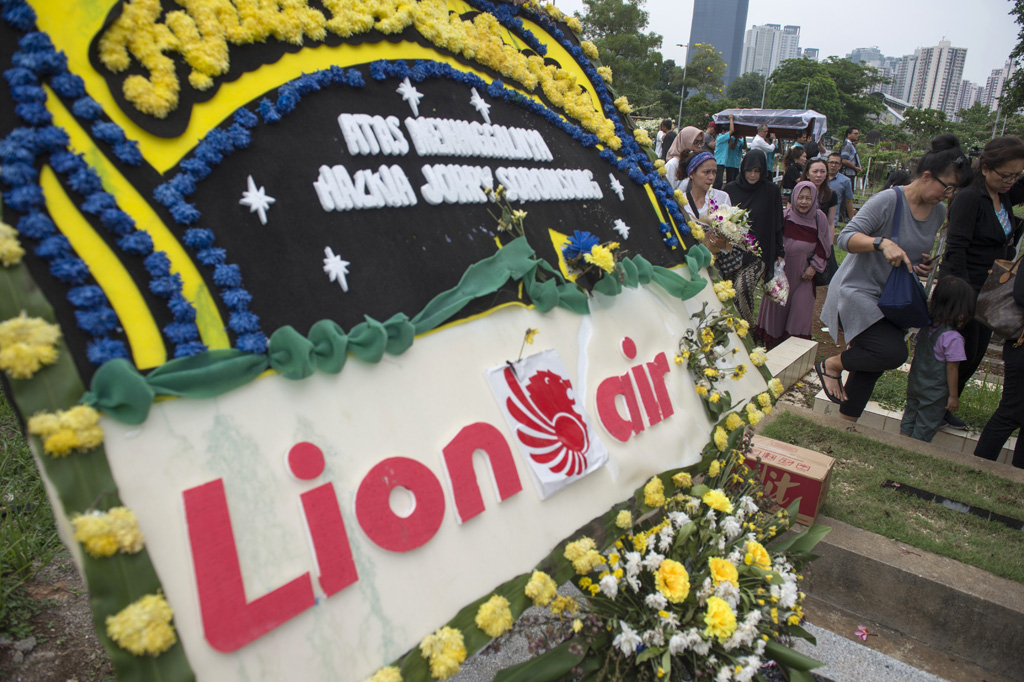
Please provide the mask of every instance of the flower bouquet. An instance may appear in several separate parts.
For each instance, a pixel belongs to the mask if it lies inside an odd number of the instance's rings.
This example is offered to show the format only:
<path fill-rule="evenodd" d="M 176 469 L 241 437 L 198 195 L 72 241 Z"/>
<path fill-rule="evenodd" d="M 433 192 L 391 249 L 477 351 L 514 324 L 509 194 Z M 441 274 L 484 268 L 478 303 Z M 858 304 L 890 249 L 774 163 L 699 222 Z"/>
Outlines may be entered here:
<path fill-rule="evenodd" d="M 788 280 L 785 274 L 784 267 L 785 269 L 784 260 L 781 259 L 776 265 L 774 271 L 774 276 L 765 285 L 765 295 L 770 300 L 780 305 L 784 306 L 787 304 L 790 290 Z"/>
<path fill-rule="evenodd" d="M 584 603 L 556 605 L 561 618 L 574 618 L 568 641 L 537 658 L 499 673 L 494 682 L 570 680 L 681 681 L 749 682 L 769 659 L 788 669 L 789 680 L 811 681 L 809 670 L 821 664 L 788 648 L 792 637 L 814 640 L 799 624 L 803 617 L 800 570 L 814 557 L 809 553 L 829 529 L 816 526 L 774 544 L 767 544 L 786 530 L 797 508 L 773 511 L 762 507 L 765 497 L 743 456 L 750 443 L 742 426 L 747 423 L 739 412 L 729 415 L 739 422 L 730 431 L 719 425 L 714 441 L 705 449 L 705 473 L 697 476 L 685 471 L 653 477 L 637 494 L 634 504 L 620 510 L 615 518 L 616 531 L 601 549 L 593 538 L 583 536 L 565 545 L 564 556 L 577 573 L 574 581 L 586 598 Z"/>
<path fill-rule="evenodd" d="M 577 275 L 577 285 L 581 276 L 597 274 L 597 278 L 591 277 L 594 283 L 601 277 L 615 273 L 620 269 L 614 252 L 620 247 L 618 242 L 609 242 L 601 243 L 598 237 L 589 232 L 576 230 L 562 249 L 562 254 L 568 266 Z"/>

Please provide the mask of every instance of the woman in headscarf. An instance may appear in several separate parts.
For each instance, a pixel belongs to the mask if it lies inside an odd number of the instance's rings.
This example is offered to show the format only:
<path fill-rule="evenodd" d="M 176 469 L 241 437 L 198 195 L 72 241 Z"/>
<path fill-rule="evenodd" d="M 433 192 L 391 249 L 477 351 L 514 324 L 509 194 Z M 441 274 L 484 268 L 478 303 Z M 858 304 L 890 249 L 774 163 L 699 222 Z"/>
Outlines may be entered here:
<path fill-rule="evenodd" d="M 666 177 L 673 190 L 680 189 L 685 192 L 688 186 L 688 177 L 686 171 L 686 163 L 682 162 L 681 157 L 690 153 L 703 151 L 704 133 L 696 127 L 688 126 L 682 129 L 672 143 L 667 152 Z"/>
<path fill-rule="evenodd" d="M 815 296 L 814 273 L 823 271 L 832 247 L 833 231 L 825 215 L 817 206 L 817 189 L 811 181 L 802 181 L 793 188 L 791 204 L 784 214 L 784 245 L 786 256 L 785 274 L 789 284 L 789 297 L 786 305 L 780 305 L 767 298 L 763 298 L 755 330 L 755 336 L 762 341 L 769 350 L 791 336 L 810 339 L 815 308 Z"/>
<path fill-rule="evenodd" d="M 747 210 L 749 214 L 750 232 L 756 239 L 761 250 L 761 259 L 748 253 L 745 262 L 734 280 L 737 307 L 744 318 L 753 325 L 753 295 L 759 280 L 764 276 L 765 282 L 772 277 L 777 260 L 785 255 L 783 240 L 783 210 L 780 189 L 769 179 L 766 156 L 761 150 L 752 150 L 743 158 L 740 174 L 737 179 L 725 186 L 725 191 L 729 196 L 733 205 Z"/>

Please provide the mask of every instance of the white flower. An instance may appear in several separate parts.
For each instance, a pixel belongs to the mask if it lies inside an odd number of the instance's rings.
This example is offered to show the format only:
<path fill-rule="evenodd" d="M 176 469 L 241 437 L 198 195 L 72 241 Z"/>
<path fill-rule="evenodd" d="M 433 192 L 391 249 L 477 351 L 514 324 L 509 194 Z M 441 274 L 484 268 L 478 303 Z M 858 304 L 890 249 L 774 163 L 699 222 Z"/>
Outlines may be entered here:
<path fill-rule="evenodd" d="M 614 600 L 616 598 L 618 591 L 618 585 L 617 581 L 613 575 L 609 574 L 600 580 L 599 586 L 602 593 L 610 599 Z"/>
<path fill-rule="evenodd" d="M 726 540 L 725 536 L 719 536 L 717 542 L 717 546 L 719 553 L 724 552 L 726 544 Z"/>
<path fill-rule="evenodd" d="M 761 617 L 761 612 L 757 610 L 752 610 L 737 627 L 733 634 L 726 641 L 721 644 L 726 651 L 731 651 L 738 647 L 749 647 L 753 644 L 754 640 L 759 638 L 759 633 L 757 627 Z"/>
<path fill-rule="evenodd" d="M 739 501 L 739 508 L 746 514 L 751 514 L 757 512 L 758 508 L 756 502 L 749 496 L 742 496 Z"/>
<path fill-rule="evenodd" d="M 680 529 L 690 522 L 690 517 L 682 512 L 674 511 L 668 513 L 668 516 L 675 528 Z"/>
<path fill-rule="evenodd" d="M 790 609 L 795 605 L 798 598 L 798 591 L 795 583 L 785 582 L 783 585 L 771 585 L 771 595 L 778 599 L 779 608 Z"/>
<path fill-rule="evenodd" d="M 639 573 L 641 560 L 641 556 L 638 552 L 632 551 L 625 554 L 626 563 L 625 570 L 628 578 L 635 579 Z"/>
<path fill-rule="evenodd" d="M 703 606 L 706 602 L 707 598 L 712 595 L 714 590 L 711 578 L 707 577 L 703 582 L 701 588 L 696 594 L 699 605 Z"/>
<path fill-rule="evenodd" d="M 756 641 L 754 648 L 754 651 L 757 656 L 763 656 L 765 650 L 768 643 L 759 637 Z"/>
<path fill-rule="evenodd" d="M 625 578 L 626 582 L 633 592 L 637 592 L 641 589 L 641 584 L 640 580 L 636 577 L 627 575 Z"/>
<path fill-rule="evenodd" d="M 673 612 L 666 611 L 664 616 L 659 614 L 659 617 L 662 623 L 670 627 L 675 628 L 679 625 L 679 619 L 678 615 Z"/>
<path fill-rule="evenodd" d="M 743 561 L 745 554 L 740 549 L 736 549 L 728 555 L 726 559 L 735 566 L 739 566 Z"/>
<path fill-rule="evenodd" d="M 633 654 L 642 641 L 636 632 L 624 621 L 620 621 L 620 625 L 622 632 L 613 639 L 613 646 L 617 647 L 625 656 L 629 656 Z"/>
<path fill-rule="evenodd" d="M 715 682 L 729 682 L 733 679 L 732 670 L 730 666 L 725 667 L 721 668 L 715 678 Z"/>
<path fill-rule="evenodd" d="M 710 651 L 712 647 L 712 642 L 698 637 L 698 641 L 692 644 L 692 650 L 699 656 L 706 656 Z"/>
<path fill-rule="evenodd" d="M 664 528 L 659 534 L 658 547 L 661 552 L 668 552 L 672 545 L 675 533 L 670 525 Z"/>
<path fill-rule="evenodd" d="M 656 611 L 663 610 L 667 604 L 667 600 L 665 596 L 659 592 L 655 592 L 648 595 L 645 599 L 645 604 L 650 608 Z"/>
<path fill-rule="evenodd" d="M 759 656 L 745 656 L 738 659 L 737 663 L 743 666 L 743 669 L 735 675 L 736 682 L 750 682 L 757 673 L 761 666 L 761 660 Z"/>
<path fill-rule="evenodd" d="M 742 532 L 742 525 L 736 516 L 728 516 L 722 520 L 721 527 L 727 539 L 731 541 L 738 537 Z"/>
<path fill-rule="evenodd" d="M 643 635 L 643 641 L 646 646 L 654 646 L 659 647 L 664 646 L 664 635 L 660 629 L 648 630 Z"/>
<path fill-rule="evenodd" d="M 669 639 L 669 651 L 671 655 L 678 656 L 684 653 L 689 647 L 689 643 L 687 637 L 681 633 L 676 633 Z"/>
<path fill-rule="evenodd" d="M 649 571 L 653 573 L 658 569 L 665 558 L 664 556 L 652 550 L 642 562 L 642 566 Z"/>
<path fill-rule="evenodd" d="M 735 612 L 740 599 L 740 594 L 739 589 L 730 582 L 726 581 L 722 581 L 715 589 L 714 594 L 727 602 Z"/>
<path fill-rule="evenodd" d="M 705 516 L 706 521 L 708 522 L 710 530 L 717 530 L 717 525 L 716 520 L 717 518 L 715 510 L 711 508 Z"/>

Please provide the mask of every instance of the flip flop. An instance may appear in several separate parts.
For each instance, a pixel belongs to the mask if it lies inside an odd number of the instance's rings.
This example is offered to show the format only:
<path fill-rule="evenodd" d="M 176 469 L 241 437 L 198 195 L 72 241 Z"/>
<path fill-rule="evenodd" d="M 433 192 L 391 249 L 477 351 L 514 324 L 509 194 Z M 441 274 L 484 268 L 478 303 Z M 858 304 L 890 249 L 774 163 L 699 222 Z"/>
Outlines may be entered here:
<path fill-rule="evenodd" d="M 842 387 L 842 381 L 841 376 L 837 376 L 829 374 L 825 371 L 824 361 L 819 361 L 815 363 L 814 367 L 825 394 L 831 401 L 838 404 L 841 404 L 846 401 L 841 399 L 829 391 L 824 380 L 824 376 L 838 381 L 841 389 Z"/>

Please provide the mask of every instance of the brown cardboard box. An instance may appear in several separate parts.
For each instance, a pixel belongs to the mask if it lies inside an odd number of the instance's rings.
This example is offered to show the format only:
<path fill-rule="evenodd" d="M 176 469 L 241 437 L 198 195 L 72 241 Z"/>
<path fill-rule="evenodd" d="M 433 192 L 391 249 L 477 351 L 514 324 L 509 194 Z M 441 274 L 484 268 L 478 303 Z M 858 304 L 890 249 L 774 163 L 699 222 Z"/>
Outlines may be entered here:
<path fill-rule="evenodd" d="M 797 520 L 800 524 L 811 525 L 824 503 L 830 483 L 834 459 L 817 452 L 761 436 L 754 436 L 751 451 L 747 459 L 747 465 L 759 473 L 759 477 L 765 488 L 766 495 L 773 499 L 780 507 L 787 508 L 796 498 L 801 498 Z"/>

